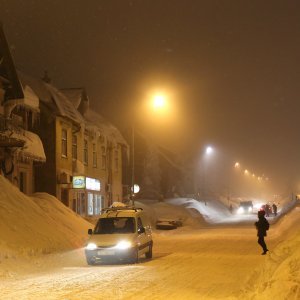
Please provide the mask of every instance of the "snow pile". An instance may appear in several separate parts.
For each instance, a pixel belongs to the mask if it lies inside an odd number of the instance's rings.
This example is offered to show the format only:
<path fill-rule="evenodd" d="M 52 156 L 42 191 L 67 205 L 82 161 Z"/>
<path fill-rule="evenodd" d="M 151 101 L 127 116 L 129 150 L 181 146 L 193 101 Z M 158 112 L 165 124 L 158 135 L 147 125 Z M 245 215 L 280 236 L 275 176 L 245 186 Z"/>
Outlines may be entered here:
<path fill-rule="evenodd" d="M 275 225 L 273 227 L 272 238 L 281 239 L 281 241 L 273 251 L 271 250 L 265 261 L 252 275 L 249 281 L 247 289 L 245 291 L 245 299 L 300 299 L 300 229 L 299 218 L 300 208 L 298 207 L 292 212 L 286 216 Z M 290 229 L 294 227 L 294 231 Z"/>
<path fill-rule="evenodd" d="M 168 201 L 164 202 L 160 202 L 156 200 L 140 200 L 135 202 L 135 207 L 141 207 L 146 212 L 150 219 L 152 226 L 155 228 L 156 221 L 159 219 L 167 219 L 178 220 L 182 221 L 183 225 L 187 226 L 198 227 L 200 224 L 199 219 L 194 217 L 192 213 L 183 206 L 178 206 L 173 204 Z"/>
<path fill-rule="evenodd" d="M 48 253 L 56 251 L 80 247 L 83 243 L 87 236 L 87 230 L 90 226 L 90 224 L 75 214 L 54 197 L 44 193 L 36 194 L 32 197 L 28 197 L 21 192 L 7 180 L 2 176 L 0 176 L 0 234 L 1 238 L 0 245 L 0 262 L 7 258 L 24 257 L 29 257 L 33 255 Z"/>
<path fill-rule="evenodd" d="M 193 214 L 200 214 L 204 219 L 206 223 L 219 223 L 223 221 L 224 219 L 226 220 L 230 217 L 230 213 L 227 207 L 222 203 L 218 201 L 210 200 L 206 202 L 188 198 L 176 198 L 172 199 L 168 199 L 167 202 L 171 204 L 184 207 L 189 210 L 193 212 L 195 213 Z"/>

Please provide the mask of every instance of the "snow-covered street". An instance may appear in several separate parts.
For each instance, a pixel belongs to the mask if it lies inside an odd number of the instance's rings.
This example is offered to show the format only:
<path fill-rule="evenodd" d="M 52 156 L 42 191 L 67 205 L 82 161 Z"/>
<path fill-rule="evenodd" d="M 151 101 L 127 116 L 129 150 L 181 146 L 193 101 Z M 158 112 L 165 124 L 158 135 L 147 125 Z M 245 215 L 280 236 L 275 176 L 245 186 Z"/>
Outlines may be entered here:
<path fill-rule="evenodd" d="M 272 251 L 283 238 L 284 230 L 279 231 L 274 229 L 270 232 L 269 244 L 270 252 L 269 257 L 261 256 L 253 228 L 242 228 L 231 229 L 220 228 L 196 230 L 191 232 L 183 228 L 176 231 L 159 232 L 154 234 L 155 247 L 153 260 L 141 259 L 139 264 L 133 265 L 100 265 L 91 267 L 86 264 L 82 249 L 48 256 L 32 260 L 32 271 L 38 273 L 25 274 L 13 279 L 2 280 L 0 284 L 2 299 L 125 299 L 162 299 L 166 297 L 173 299 L 246 299 L 255 290 L 253 285 L 260 269 L 269 259 L 274 260 L 279 254 Z M 288 229 L 296 224 L 288 222 L 283 228 Z M 299 210 L 295 210 L 294 215 L 299 214 Z"/>
<path fill-rule="evenodd" d="M 299 135 L 300 87 L 299 83 L 300 29 L 300 1 L 224 1 L 210 0 L 170 1 L 130 0 L 100 1 L 0 0 L 0 300 L 300 300 L 300 140 Z"/>
<path fill-rule="evenodd" d="M 23 278 L 4 281 L 0 284 L 3 298 L 12 299 L 22 298 L 35 299 L 41 298 L 52 299 L 105 299 L 109 298 L 116 299 L 161 299 L 168 297 L 175 299 L 196 299 L 203 298 L 207 299 L 224 298 L 228 296 L 238 296 L 258 264 L 263 262 L 265 258 L 260 256 L 253 229 L 208 229 L 190 233 L 167 232 L 160 235 L 155 235 L 155 243 L 154 258 L 151 262 L 142 259 L 138 265 L 100 265 L 92 267 L 87 266 L 82 250 L 73 251 L 66 253 L 61 256 L 55 255 L 36 262 L 40 267 L 41 274 L 27 275 Z"/>
<path fill-rule="evenodd" d="M 282 216 L 275 224 L 270 217 L 271 228 L 268 233 L 267 242 L 270 252 L 265 256 L 261 256 L 261 250 L 257 243 L 256 231 L 253 225 L 256 216 L 231 216 L 224 204 L 216 202 L 205 205 L 192 199 L 172 199 L 162 202 L 149 202 L 139 203 L 149 214 L 153 223 L 158 218 L 180 218 L 184 225 L 175 230 L 153 230 L 154 256 L 152 260 L 141 258 L 139 264 L 107 264 L 88 266 L 85 260 L 84 246 L 88 237 L 86 230 L 94 226 L 81 218 L 52 196 L 45 194 L 36 194 L 32 197 L 27 197 L 0 175 L 0 235 L 0 280 L 1 299 L 161 299 L 168 298 L 175 299 L 299 299 L 300 266 L 300 210 L 298 205 L 289 213 Z"/>

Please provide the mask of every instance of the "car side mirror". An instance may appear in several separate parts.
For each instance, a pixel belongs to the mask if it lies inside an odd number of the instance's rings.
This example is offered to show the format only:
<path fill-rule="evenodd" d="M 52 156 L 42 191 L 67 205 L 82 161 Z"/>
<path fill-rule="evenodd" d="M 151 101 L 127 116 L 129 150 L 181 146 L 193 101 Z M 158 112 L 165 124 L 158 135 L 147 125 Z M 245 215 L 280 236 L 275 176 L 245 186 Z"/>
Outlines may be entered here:
<path fill-rule="evenodd" d="M 92 229 L 88 229 L 88 234 L 91 235 L 92 235 L 93 231 Z"/>
<path fill-rule="evenodd" d="M 140 234 L 145 233 L 145 228 L 144 227 L 140 227 L 138 230 L 139 235 Z"/>

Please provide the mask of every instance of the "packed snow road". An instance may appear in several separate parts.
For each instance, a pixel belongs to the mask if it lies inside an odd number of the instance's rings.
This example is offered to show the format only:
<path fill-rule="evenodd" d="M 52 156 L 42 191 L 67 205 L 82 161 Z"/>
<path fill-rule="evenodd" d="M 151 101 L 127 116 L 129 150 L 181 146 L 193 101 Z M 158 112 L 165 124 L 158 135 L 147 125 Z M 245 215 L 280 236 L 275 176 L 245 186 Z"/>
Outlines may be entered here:
<path fill-rule="evenodd" d="M 251 227 L 201 229 L 193 231 L 182 228 L 177 230 L 154 233 L 154 256 L 152 260 L 140 259 L 139 263 L 134 265 L 124 264 L 87 266 L 82 249 L 61 254 L 49 255 L 43 258 L 31 260 L 31 274 L 21 270 L 18 276 L 11 274 L 13 278 L 0 281 L 1 299 L 162 299 L 166 297 L 173 299 L 208 299 L 243 298 L 242 293 L 258 265 L 264 261 L 265 257 L 260 255 L 260 249 L 256 242 L 255 230 Z M 269 241 L 269 248 L 273 249 L 276 243 L 276 238 Z"/>

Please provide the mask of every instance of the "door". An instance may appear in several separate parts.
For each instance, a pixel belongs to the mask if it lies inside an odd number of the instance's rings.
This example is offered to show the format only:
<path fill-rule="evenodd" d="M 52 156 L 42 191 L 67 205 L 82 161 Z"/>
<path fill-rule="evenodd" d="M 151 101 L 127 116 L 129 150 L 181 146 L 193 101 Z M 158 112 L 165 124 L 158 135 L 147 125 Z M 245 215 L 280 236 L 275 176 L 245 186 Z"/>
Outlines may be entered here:
<path fill-rule="evenodd" d="M 140 233 L 139 234 L 139 230 L 142 230 L 140 229 L 145 227 L 144 226 L 140 217 L 138 217 L 137 222 L 138 241 L 139 247 L 139 255 L 141 255 L 149 251 L 150 241 L 148 236 L 146 232 Z"/>

